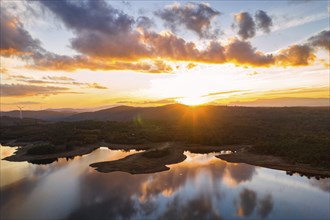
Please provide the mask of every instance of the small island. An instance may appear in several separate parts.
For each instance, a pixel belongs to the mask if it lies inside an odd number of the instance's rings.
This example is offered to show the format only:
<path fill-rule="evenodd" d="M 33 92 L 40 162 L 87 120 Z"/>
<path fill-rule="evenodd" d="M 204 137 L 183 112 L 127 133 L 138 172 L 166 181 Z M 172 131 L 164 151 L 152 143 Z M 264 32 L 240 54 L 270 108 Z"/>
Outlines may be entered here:
<path fill-rule="evenodd" d="M 129 173 L 134 174 L 142 174 L 159 172 L 168 170 L 170 169 L 166 165 L 178 163 L 184 161 L 187 157 L 182 153 L 184 153 L 183 149 L 174 147 L 176 146 L 171 146 L 167 143 L 166 145 L 160 148 L 152 149 L 145 151 L 146 152 L 137 153 L 115 161 L 100 162 L 91 164 L 90 166 L 101 172 L 106 172 L 120 171 Z"/>

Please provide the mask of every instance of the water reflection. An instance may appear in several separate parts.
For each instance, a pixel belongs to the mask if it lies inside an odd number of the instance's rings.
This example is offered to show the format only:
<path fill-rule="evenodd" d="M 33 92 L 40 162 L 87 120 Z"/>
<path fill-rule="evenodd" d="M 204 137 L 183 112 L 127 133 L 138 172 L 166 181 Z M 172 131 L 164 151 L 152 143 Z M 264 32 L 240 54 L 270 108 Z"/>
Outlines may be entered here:
<path fill-rule="evenodd" d="M 283 172 L 242 164 L 227 163 L 216 158 L 214 153 L 210 154 L 193 154 L 185 151 L 187 159 L 179 164 L 170 165 L 171 170 L 152 174 L 133 175 L 121 172 L 105 173 L 100 173 L 89 167 L 90 163 L 101 161 L 119 159 L 136 152 L 111 151 L 103 148 L 81 157 L 76 157 L 72 160 L 60 159 L 56 162 L 46 165 L 36 165 L 25 163 L 10 163 L 7 172 L 17 173 L 20 178 L 1 186 L 1 219 L 147 219 L 266 219 L 286 219 L 290 218 L 303 219 L 329 219 L 329 179 L 319 180 L 296 176 L 288 176 Z M 1 175 L 3 170 L 1 165 Z"/>

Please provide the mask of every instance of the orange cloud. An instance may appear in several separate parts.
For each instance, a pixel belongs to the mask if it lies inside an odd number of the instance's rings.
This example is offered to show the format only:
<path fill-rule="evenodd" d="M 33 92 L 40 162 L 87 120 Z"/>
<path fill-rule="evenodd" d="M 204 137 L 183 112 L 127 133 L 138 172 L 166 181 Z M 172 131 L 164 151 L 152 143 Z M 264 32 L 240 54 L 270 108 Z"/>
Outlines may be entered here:
<path fill-rule="evenodd" d="M 276 62 L 278 65 L 285 66 L 297 66 L 308 65 L 313 62 L 314 62 L 316 57 L 311 47 L 307 45 L 293 45 L 286 49 L 280 51 L 280 52 L 276 57 Z"/>
<path fill-rule="evenodd" d="M 97 89 L 108 89 L 108 88 L 97 83 L 90 83 L 89 85 L 88 83 L 88 88 Z"/>
<path fill-rule="evenodd" d="M 160 60 L 143 61 L 137 62 L 118 61 L 114 61 L 106 59 L 97 59 L 84 56 L 78 56 L 74 57 L 53 55 L 49 57 L 45 57 L 41 59 L 35 59 L 35 62 L 31 65 L 26 66 L 29 68 L 41 70 L 57 70 L 74 71 L 78 69 L 101 70 L 133 70 L 141 72 L 152 73 L 169 73 L 173 71 L 172 67 L 166 63 Z"/>
<path fill-rule="evenodd" d="M 41 47 L 39 40 L 33 38 L 16 17 L 2 10 L 0 22 L 2 38 L 0 52 L 0 56 L 16 56 L 29 61 L 27 67 L 42 70 L 55 70 L 74 71 L 79 69 L 100 70 L 129 70 L 150 73 L 172 73 L 174 68 L 165 61 L 220 64 L 229 63 L 245 66 L 293 66 L 308 65 L 316 60 L 315 50 L 320 49 L 328 49 L 329 31 L 324 31 L 308 39 L 306 43 L 301 45 L 293 45 L 275 54 L 267 54 L 254 48 L 250 42 L 235 38 L 225 45 L 220 44 L 217 40 L 209 41 L 205 49 L 199 49 L 194 42 L 188 41 L 171 32 L 163 32 L 159 33 L 149 30 L 150 25 L 141 24 L 141 19 L 136 21 L 131 17 L 105 3 L 79 6 L 65 1 L 67 8 L 57 2 L 41 1 L 41 3 L 63 21 L 66 26 L 74 31 L 75 36 L 71 41 L 71 47 L 82 54 L 75 56 L 58 55 L 50 52 Z M 189 26 L 193 30 L 200 32 L 209 27 L 211 17 L 216 16 L 218 12 L 213 12 L 201 26 L 194 26 L 184 18 L 180 25 Z M 79 10 L 79 15 L 92 19 L 85 24 L 78 19 L 73 19 L 69 10 Z M 271 23 L 271 19 L 264 14 L 258 14 L 262 22 L 257 24 L 266 30 Z M 249 25 L 251 18 L 250 14 L 244 18 L 238 17 L 242 28 Z M 107 13 L 94 16 L 96 11 L 103 6 Z M 241 33 L 243 39 L 250 38 L 254 33 L 245 32 Z M 208 6 L 195 4 L 194 6 L 204 11 Z M 179 13 L 187 13 L 183 9 Z M 104 23 L 104 18 L 110 21 Z M 187 11 L 188 14 L 196 12 Z M 145 23 L 148 19 L 144 17 Z"/>
<path fill-rule="evenodd" d="M 12 97 L 33 96 L 42 95 L 46 96 L 49 95 L 53 95 L 63 93 L 73 93 L 69 91 L 69 88 L 61 87 L 43 86 L 39 86 L 20 84 L 2 84 L 1 87 L 1 96 L 4 97 Z"/>

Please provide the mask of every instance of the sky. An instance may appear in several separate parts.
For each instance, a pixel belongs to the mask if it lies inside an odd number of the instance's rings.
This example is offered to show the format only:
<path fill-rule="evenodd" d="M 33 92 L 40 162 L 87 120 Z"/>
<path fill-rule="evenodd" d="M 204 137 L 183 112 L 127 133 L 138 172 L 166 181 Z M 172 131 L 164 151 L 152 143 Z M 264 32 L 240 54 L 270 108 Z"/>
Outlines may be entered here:
<path fill-rule="evenodd" d="M 154 106 L 178 103 L 190 105 L 208 104 L 217 105 L 266 106 L 329 106 L 330 26 L 329 22 L 330 8 L 328 0 L 251 1 L 174 1 L 115 1 L 91 0 L 23 1 L 1 0 L 0 13 L 1 37 L 0 53 L 1 65 L 1 111 L 15 110 L 19 106 L 25 109 L 37 110 L 55 108 L 94 108 L 120 105 L 143 106 Z"/>

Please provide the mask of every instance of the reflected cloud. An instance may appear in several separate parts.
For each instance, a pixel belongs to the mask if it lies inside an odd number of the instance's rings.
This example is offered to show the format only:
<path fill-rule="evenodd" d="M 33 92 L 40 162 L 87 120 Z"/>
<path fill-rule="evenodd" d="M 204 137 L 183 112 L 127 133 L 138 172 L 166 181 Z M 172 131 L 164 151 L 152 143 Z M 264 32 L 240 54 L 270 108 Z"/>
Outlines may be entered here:
<path fill-rule="evenodd" d="M 185 152 L 187 159 L 182 163 L 171 165 L 169 171 L 150 174 L 133 175 L 122 172 L 114 172 L 106 174 L 97 172 L 88 166 L 91 163 L 104 160 L 116 160 L 137 152 L 135 151 L 126 152 L 101 148 L 88 155 L 77 157 L 69 161 L 60 158 L 58 162 L 47 165 L 34 165 L 23 163 L 27 173 L 20 179 L 0 189 L 1 196 L 0 201 L 1 219 L 20 219 L 24 218 L 41 219 L 169 219 L 232 219 L 238 216 L 256 218 L 268 218 L 273 211 L 276 199 L 270 192 L 263 192 L 262 187 L 255 190 L 261 182 L 252 181 L 255 176 L 257 181 L 265 174 L 271 175 L 275 173 L 277 178 L 293 178 L 280 171 L 272 171 L 268 173 L 268 169 L 262 169 L 257 172 L 255 167 L 244 164 L 230 164 L 215 157 L 216 153 L 204 154 L 197 154 Z M 286 185 L 285 181 L 268 186 L 266 191 L 276 192 L 284 186 L 289 188 L 290 194 L 292 185 Z M 313 179 L 307 182 L 305 177 L 294 177 L 300 179 L 302 184 L 311 184 L 320 187 L 327 184 Z M 229 178 L 238 186 L 242 183 L 246 184 L 246 188 L 234 187 L 224 191 L 224 184 Z M 320 198 L 320 194 L 314 194 L 320 202 L 314 205 L 327 205 L 325 201 L 328 195 L 319 190 L 325 197 Z M 294 193 L 301 189 L 302 194 L 312 192 L 302 188 L 292 188 Z M 299 213 L 294 217 L 300 217 Z"/>
<path fill-rule="evenodd" d="M 264 198 L 259 201 L 259 206 L 257 211 L 259 216 L 263 219 L 265 219 L 270 213 L 273 209 L 273 200 L 271 195 L 269 194 L 264 197 Z"/>
<path fill-rule="evenodd" d="M 256 204 L 257 199 L 257 195 L 255 192 L 255 191 L 245 188 L 244 188 L 242 192 L 240 194 L 240 201 L 239 206 L 236 212 L 237 212 L 237 215 L 244 217 L 250 216 L 253 212 L 255 208 L 257 203 Z"/>
<path fill-rule="evenodd" d="M 166 207 L 165 212 L 160 215 L 158 219 L 162 220 L 171 219 L 177 219 L 178 216 L 180 216 L 180 219 L 197 219 L 222 219 L 218 210 L 215 209 L 210 199 L 206 197 L 201 196 L 191 200 L 186 203 L 182 203 L 180 197 L 175 197 L 173 201 L 167 204 Z"/>
<path fill-rule="evenodd" d="M 310 180 L 310 184 L 315 187 L 319 188 L 319 189 L 324 191 L 326 192 L 330 192 L 330 180 L 329 178 L 323 179 L 317 179 L 313 178 Z"/>
<path fill-rule="evenodd" d="M 226 168 L 226 170 L 224 178 L 224 182 L 229 186 L 234 187 L 240 184 L 241 183 L 251 181 L 253 177 L 256 173 L 256 171 L 255 167 L 247 164 L 241 164 L 243 163 L 238 164 L 234 164 L 230 163 Z"/>

